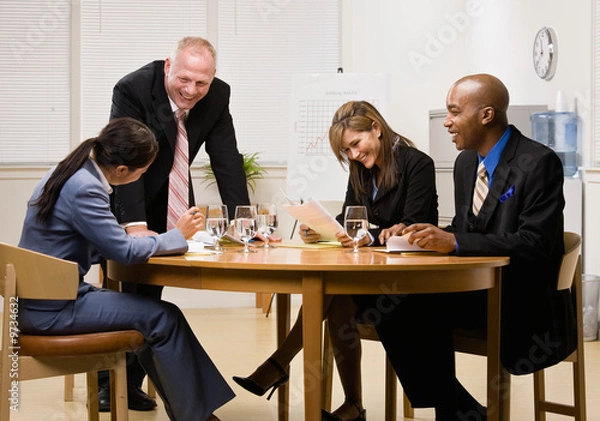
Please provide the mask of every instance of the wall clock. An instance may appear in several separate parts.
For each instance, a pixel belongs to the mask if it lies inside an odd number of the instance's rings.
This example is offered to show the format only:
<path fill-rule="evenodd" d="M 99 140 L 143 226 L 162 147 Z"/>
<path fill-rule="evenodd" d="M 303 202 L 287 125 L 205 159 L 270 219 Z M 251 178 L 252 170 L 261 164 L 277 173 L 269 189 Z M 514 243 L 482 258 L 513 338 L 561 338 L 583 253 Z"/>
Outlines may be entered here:
<path fill-rule="evenodd" d="M 552 27 L 544 27 L 537 32 L 534 40 L 533 51 L 533 64 L 537 75 L 544 80 L 551 80 L 555 73 L 558 59 L 557 38 L 556 33 Z"/>

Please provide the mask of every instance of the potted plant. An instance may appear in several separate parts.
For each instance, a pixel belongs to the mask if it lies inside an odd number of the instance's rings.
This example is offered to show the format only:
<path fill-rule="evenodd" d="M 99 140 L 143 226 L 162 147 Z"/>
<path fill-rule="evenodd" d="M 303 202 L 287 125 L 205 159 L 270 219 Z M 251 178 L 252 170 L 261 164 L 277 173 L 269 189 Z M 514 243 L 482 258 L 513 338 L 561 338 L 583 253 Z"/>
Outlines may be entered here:
<path fill-rule="evenodd" d="M 255 152 L 253 153 L 242 153 L 243 161 L 243 168 L 246 176 L 247 184 L 251 191 L 255 194 L 256 180 L 264 178 L 266 171 L 259 163 L 258 160 L 259 152 Z M 210 164 L 207 164 L 201 167 L 205 172 L 203 183 L 208 183 L 209 186 L 214 184 L 216 182 L 214 173 Z"/>

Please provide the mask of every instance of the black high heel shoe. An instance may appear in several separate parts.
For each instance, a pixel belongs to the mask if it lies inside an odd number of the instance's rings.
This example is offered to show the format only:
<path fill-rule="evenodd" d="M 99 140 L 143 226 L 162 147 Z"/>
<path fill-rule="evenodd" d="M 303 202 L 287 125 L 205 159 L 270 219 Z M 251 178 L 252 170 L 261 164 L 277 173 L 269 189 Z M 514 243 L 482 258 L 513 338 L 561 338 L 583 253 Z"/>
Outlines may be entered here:
<path fill-rule="evenodd" d="M 271 385 L 266 388 L 262 387 L 248 377 L 243 377 L 233 376 L 233 380 L 242 387 L 248 391 L 254 394 L 259 396 L 263 396 L 270 388 L 271 390 L 266 400 L 269 400 L 277 388 L 289 381 L 289 374 L 278 362 L 271 358 L 268 358 L 267 361 L 269 363 L 279 371 L 281 375 L 281 377 Z"/>
<path fill-rule="evenodd" d="M 358 402 L 351 399 L 346 398 L 345 401 L 354 405 L 359 411 L 359 415 L 355 419 L 350 421 L 366 421 L 366 410 L 361 407 Z M 322 421 L 343 421 L 341 418 L 323 409 L 322 410 Z"/>

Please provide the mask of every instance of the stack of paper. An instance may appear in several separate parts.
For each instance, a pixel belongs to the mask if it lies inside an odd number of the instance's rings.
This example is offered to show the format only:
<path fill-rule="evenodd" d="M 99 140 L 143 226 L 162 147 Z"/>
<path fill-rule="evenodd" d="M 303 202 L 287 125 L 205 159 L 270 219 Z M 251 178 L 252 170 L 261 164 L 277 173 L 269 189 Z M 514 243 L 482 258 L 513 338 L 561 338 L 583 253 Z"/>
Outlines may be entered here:
<path fill-rule="evenodd" d="M 316 200 L 311 200 L 301 204 L 284 204 L 283 208 L 291 214 L 296 219 L 301 223 L 306 225 L 321 235 L 321 240 L 326 241 L 337 241 L 336 233 L 344 230 L 340 223 Z"/>

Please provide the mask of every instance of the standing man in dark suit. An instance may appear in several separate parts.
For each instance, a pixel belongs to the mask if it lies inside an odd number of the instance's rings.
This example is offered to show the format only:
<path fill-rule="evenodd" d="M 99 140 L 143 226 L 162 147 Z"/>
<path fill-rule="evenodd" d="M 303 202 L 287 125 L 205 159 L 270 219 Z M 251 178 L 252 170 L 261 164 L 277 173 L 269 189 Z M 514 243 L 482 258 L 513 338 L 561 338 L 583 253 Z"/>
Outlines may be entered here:
<path fill-rule="evenodd" d="M 228 207 L 229 215 L 233 215 L 236 205 L 249 204 L 249 200 L 242 156 L 238 150 L 232 118 L 229 109 L 230 86 L 216 77 L 216 51 L 208 41 L 199 37 L 186 37 L 179 41 L 170 57 L 150 63 L 122 78 L 114 87 L 110 118 L 131 117 L 144 123 L 151 128 L 159 143 L 159 150 L 156 159 L 139 181 L 114 188 L 113 204 L 116 217 L 129 234 L 142 236 L 165 232 L 167 228 L 167 212 L 169 192 L 169 176 L 174 163 L 176 139 L 178 130 L 174 113 L 183 109 L 189 149 L 187 174 L 189 189 L 181 195 L 187 197 L 189 207 L 195 203 L 189 171 L 189 166 L 203 144 L 209 156 L 223 203 Z M 140 389 L 145 373 L 133 355 L 128 365 L 129 397 L 129 409 L 150 410 L 156 407 L 155 402 Z M 100 409 L 107 412 L 110 407 L 107 375 L 101 372 L 99 392 Z M 124 286 L 125 290 L 160 299 L 162 287 L 132 285 Z"/>
<path fill-rule="evenodd" d="M 574 350 L 576 345 L 575 315 L 569 290 L 557 291 L 558 273 L 564 251 L 563 236 L 563 169 L 560 159 L 551 149 L 524 136 L 507 122 L 508 92 L 502 81 L 488 74 L 476 74 L 459 79 L 451 88 L 447 96 L 447 116 L 444 124 L 457 148 L 464 151 L 457 157 L 454 168 L 455 200 L 455 216 L 451 225 L 443 230 L 430 224 L 415 223 L 401 232 L 411 234 L 409 241 L 429 250 L 460 255 L 504 255 L 510 257 L 510 264 L 503 269 L 501 307 L 501 361 L 504 368 L 515 375 L 528 374 L 560 362 Z M 409 398 L 415 407 L 436 407 L 436 420 L 486 420 L 486 410 L 463 388 L 455 377 L 452 329 L 456 327 L 486 327 L 486 292 L 468 294 L 443 294 L 423 297 L 420 305 L 406 307 L 401 303 L 377 328 L 382 341 Z M 485 186 L 479 200 L 474 198 L 479 165 L 482 161 L 485 167 Z M 411 346 L 404 344 L 397 338 L 410 338 Z"/>

